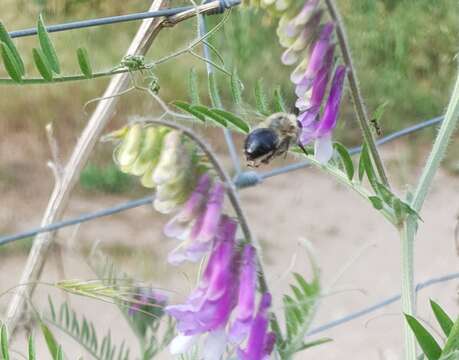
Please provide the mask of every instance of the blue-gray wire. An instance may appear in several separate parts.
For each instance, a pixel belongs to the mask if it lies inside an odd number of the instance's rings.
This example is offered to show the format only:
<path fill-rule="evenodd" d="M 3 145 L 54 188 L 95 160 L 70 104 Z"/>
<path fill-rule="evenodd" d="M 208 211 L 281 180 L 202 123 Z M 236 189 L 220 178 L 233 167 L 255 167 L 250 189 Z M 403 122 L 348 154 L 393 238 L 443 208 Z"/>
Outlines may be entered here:
<path fill-rule="evenodd" d="M 92 19 L 85 20 L 66 23 L 47 26 L 48 32 L 57 32 L 98 26 L 140 20 L 157 17 L 167 17 L 179 14 L 179 13 L 193 9 L 193 6 L 184 6 L 186 7 L 181 7 L 165 9 L 161 9 L 156 11 L 135 13 L 124 15 L 115 16 Z M 29 28 L 10 32 L 9 34 L 11 38 L 15 38 L 36 35 L 38 30 L 35 28 Z M 240 4 L 240 0 L 220 0 L 221 5 L 220 8 L 225 9 Z"/>
<path fill-rule="evenodd" d="M 373 305 L 357 311 L 350 314 L 341 318 L 339 318 L 330 322 L 311 329 L 307 334 L 307 337 L 324 331 L 333 328 L 342 324 L 363 316 L 370 313 L 389 305 L 397 301 L 401 298 L 401 294 L 397 294 L 383 301 L 377 303 Z M 415 290 L 416 293 L 422 289 L 432 285 L 448 281 L 459 278 L 459 274 L 458 272 L 450 274 L 436 278 L 432 278 L 426 281 L 417 284 Z"/>
<path fill-rule="evenodd" d="M 40 233 L 51 231 L 70 226 L 97 218 L 114 214 L 126 210 L 147 204 L 153 200 L 152 196 L 148 196 L 143 198 L 127 202 L 116 206 L 92 213 L 87 213 L 75 218 L 54 223 L 44 227 L 35 228 L 28 231 L 6 236 L 0 237 L 0 246 L 14 241 L 33 236 Z M 306 161 L 275 169 L 261 174 L 254 171 L 246 171 L 239 174 L 234 181 L 235 186 L 242 189 L 248 187 L 256 185 L 267 178 L 297 170 L 311 165 Z M 417 124 L 388 135 L 378 140 L 377 144 L 381 145 L 429 126 L 436 125 L 442 121 L 444 117 L 440 116 Z M 361 151 L 361 147 L 356 147 L 349 150 L 350 154 L 356 154 Z"/>

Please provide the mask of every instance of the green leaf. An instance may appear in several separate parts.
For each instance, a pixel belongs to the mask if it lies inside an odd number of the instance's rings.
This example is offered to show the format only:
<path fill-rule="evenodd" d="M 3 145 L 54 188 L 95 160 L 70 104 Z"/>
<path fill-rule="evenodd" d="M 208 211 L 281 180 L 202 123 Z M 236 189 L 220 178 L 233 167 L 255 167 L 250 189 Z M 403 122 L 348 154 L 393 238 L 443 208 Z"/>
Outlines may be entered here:
<path fill-rule="evenodd" d="M 48 81 L 52 81 L 53 77 L 53 72 L 50 65 L 47 60 L 43 53 L 40 49 L 33 48 L 32 53 L 33 51 L 33 58 L 38 71 L 44 79 Z"/>
<path fill-rule="evenodd" d="M 277 86 L 274 91 L 274 112 L 287 112 L 286 107 L 285 101 L 283 98 L 280 86 Z"/>
<path fill-rule="evenodd" d="M 204 122 L 205 120 L 205 116 L 199 112 L 192 109 L 192 105 L 182 101 L 176 101 L 172 102 L 172 104 L 181 110 L 182 110 L 189 113 L 198 119 Z"/>
<path fill-rule="evenodd" d="M 53 360 L 57 360 L 58 348 L 59 348 L 53 334 L 52 333 L 47 326 L 43 323 L 41 323 L 41 329 L 50 354 L 51 354 Z"/>
<path fill-rule="evenodd" d="M 347 175 L 349 180 L 352 181 L 354 174 L 354 166 L 350 155 L 346 147 L 341 144 L 335 141 L 334 146 L 334 147 L 338 153 L 344 166 Z"/>
<path fill-rule="evenodd" d="M 317 295 L 319 289 L 318 288 L 315 282 L 314 282 L 310 284 L 298 273 L 293 273 L 293 275 L 300 287 L 303 291 L 305 295 L 309 296 L 313 296 Z"/>
<path fill-rule="evenodd" d="M 48 303 L 50 308 L 51 318 L 54 322 L 56 319 L 56 315 L 54 305 L 52 301 L 50 296 L 48 294 Z"/>
<path fill-rule="evenodd" d="M 250 128 L 248 124 L 243 120 L 235 115 L 229 112 L 223 110 L 217 109 L 211 109 L 212 112 L 222 117 L 229 123 L 235 127 L 237 129 L 246 134 L 248 134 L 250 130 Z"/>
<path fill-rule="evenodd" d="M 381 210 L 383 207 L 383 201 L 377 196 L 369 196 L 368 198 L 372 204 L 375 209 L 377 210 Z"/>
<path fill-rule="evenodd" d="M 80 69 L 84 75 L 88 78 L 92 78 L 93 77 L 93 73 L 91 63 L 90 63 L 88 51 L 84 48 L 78 48 L 77 51 L 77 58 L 79 65 Z"/>
<path fill-rule="evenodd" d="M 400 199 L 398 198 L 394 198 L 392 202 L 392 207 L 394 211 L 395 215 L 395 218 L 401 223 L 402 220 L 403 222 L 403 214 L 402 203 Z"/>
<path fill-rule="evenodd" d="M 436 341 L 433 337 L 417 319 L 410 315 L 405 314 L 405 318 L 413 332 L 422 350 L 429 360 L 436 360 L 440 358 L 442 352 L 440 347 Z"/>
<path fill-rule="evenodd" d="M 40 14 L 38 18 L 37 27 L 37 31 L 40 44 L 44 54 L 46 57 L 52 69 L 56 74 L 60 74 L 60 67 L 56 52 L 51 40 L 49 37 L 46 27 L 43 20 L 42 14 Z"/>
<path fill-rule="evenodd" d="M 453 320 L 449 317 L 447 313 L 442 309 L 440 305 L 431 299 L 430 300 L 430 304 L 433 312 L 436 318 L 446 337 L 448 337 L 454 324 Z"/>
<path fill-rule="evenodd" d="M 231 92 L 234 104 L 240 105 L 242 102 L 242 94 L 243 88 L 244 88 L 242 83 L 238 76 L 236 67 L 234 68 L 232 72 L 231 79 L 230 78 Z"/>
<path fill-rule="evenodd" d="M 309 348 L 316 346 L 333 341 L 333 339 L 329 338 L 322 338 L 320 339 L 306 343 L 301 344 L 295 351 L 296 352 L 302 351 Z"/>
<path fill-rule="evenodd" d="M 378 193 L 377 183 L 377 179 L 369 153 L 367 144 L 364 144 L 362 150 L 359 163 L 359 177 L 360 181 L 362 181 L 364 173 L 366 173 L 368 179 L 370 184 L 376 193 Z"/>
<path fill-rule="evenodd" d="M 36 354 L 34 340 L 32 335 L 30 335 L 28 341 L 28 360 L 35 360 L 36 358 Z"/>
<path fill-rule="evenodd" d="M 3 42 L 10 50 L 17 63 L 20 74 L 23 76 L 25 75 L 25 70 L 24 63 L 16 47 L 7 30 L 1 21 L 0 22 L 0 42 Z"/>
<path fill-rule="evenodd" d="M 262 80 L 261 78 L 257 80 L 255 88 L 255 98 L 257 110 L 263 115 L 267 116 L 270 115 L 269 103 L 264 87 L 263 82 L 263 78 Z"/>
<path fill-rule="evenodd" d="M 3 62 L 6 70 L 8 74 L 14 81 L 18 82 L 18 83 L 22 81 L 22 73 L 21 75 L 20 67 L 13 53 L 9 47 L 3 42 L 1 42 L 0 45 L 0 50 Z"/>
<path fill-rule="evenodd" d="M 9 360 L 9 353 L 8 336 L 6 326 L 4 323 L 1 327 L 0 334 L 1 338 L 0 343 L 1 341 L 1 354 L 3 359 L 5 360 Z"/>
<path fill-rule="evenodd" d="M 205 106 L 199 105 L 195 105 L 190 108 L 194 111 L 196 111 L 202 114 L 207 118 L 215 122 L 215 123 L 224 127 L 228 127 L 225 119 L 219 115 L 213 112 L 208 108 Z"/>
<path fill-rule="evenodd" d="M 379 121 L 381 119 L 386 107 L 388 104 L 388 102 L 386 101 L 378 105 L 376 109 L 373 113 L 373 118 L 377 120 L 375 121 Z"/>
<path fill-rule="evenodd" d="M 56 360 L 62 360 L 64 359 L 62 347 L 61 348 L 60 344 L 57 350 L 56 356 Z"/>
<path fill-rule="evenodd" d="M 209 93 L 212 105 L 215 108 L 223 108 L 219 93 L 218 88 L 218 87 L 214 73 L 209 73 L 208 76 L 208 85 Z"/>
<path fill-rule="evenodd" d="M 414 210 L 410 205 L 405 202 L 401 201 L 401 205 L 403 212 L 404 212 L 409 215 L 413 215 L 417 217 L 419 220 L 423 221 L 423 220 L 419 214 L 419 213 Z"/>
<path fill-rule="evenodd" d="M 459 317 L 458 315 L 455 322 L 450 331 L 444 348 L 442 354 L 442 356 L 450 355 L 458 351 L 459 351 Z"/>
<path fill-rule="evenodd" d="M 364 143 L 362 146 L 362 148 L 360 156 L 358 169 L 359 181 L 362 182 L 364 174 L 365 174 L 365 167 L 364 163 L 368 157 L 368 152 L 367 145 Z"/>
<path fill-rule="evenodd" d="M 394 194 L 384 185 L 378 182 L 376 182 L 376 191 L 381 197 L 385 203 L 392 207 L 393 207 L 394 198 L 395 198 Z"/>
<path fill-rule="evenodd" d="M 191 68 L 189 72 L 188 79 L 188 88 L 189 92 L 190 100 L 193 105 L 196 105 L 201 103 L 199 96 L 199 90 L 197 73 L 195 68 Z"/>

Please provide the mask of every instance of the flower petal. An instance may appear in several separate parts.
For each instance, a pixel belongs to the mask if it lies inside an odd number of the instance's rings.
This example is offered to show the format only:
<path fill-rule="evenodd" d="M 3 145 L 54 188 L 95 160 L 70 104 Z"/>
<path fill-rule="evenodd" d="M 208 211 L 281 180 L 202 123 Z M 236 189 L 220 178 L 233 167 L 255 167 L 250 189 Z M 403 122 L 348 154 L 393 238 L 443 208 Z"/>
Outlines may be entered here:
<path fill-rule="evenodd" d="M 170 354 L 175 355 L 181 354 L 185 352 L 191 348 L 198 340 L 199 339 L 199 335 L 186 336 L 186 335 L 179 334 L 172 340 L 169 346 Z"/>
<path fill-rule="evenodd" d="M 216 182 L 212 188 L 210 192 L 205 211 L 202 225 L 199 233 L 197 237 L 200 242 L 207 242 L 212 240 L 216 234 L 219 224 L 223 207 L 225 189 L 221 182 Z"/>
<path fill-rule="evenodd" d="M 331 132 L 336 125 L 337 120 L 341 101 L 345 74 L 346 74 L 346 67 L 342 65 L 339 65 L 336 70 L 333 78 L 329 96 L 326 104 L 324 110 L 324 112 L 317 129 L 317 136 L 320 137 Z"/>
<path fill-rule="evenodd" d="M 227 342 L 226 331 L 225 333 L 224 327 L 216 330 L 209 333 L 205 341 L 202 353 L 203 360 L 220 360 L 225 350 Z"/>
<path fill-rule="evenodd" d="M 331 133 L 321 137 L 317 138 L 315 141 L 315 146 L 314 156 L 316 160 L 322 164 L 325 164 L 332 158 L 333 154 L 333 149 L 332 138 Z"/>

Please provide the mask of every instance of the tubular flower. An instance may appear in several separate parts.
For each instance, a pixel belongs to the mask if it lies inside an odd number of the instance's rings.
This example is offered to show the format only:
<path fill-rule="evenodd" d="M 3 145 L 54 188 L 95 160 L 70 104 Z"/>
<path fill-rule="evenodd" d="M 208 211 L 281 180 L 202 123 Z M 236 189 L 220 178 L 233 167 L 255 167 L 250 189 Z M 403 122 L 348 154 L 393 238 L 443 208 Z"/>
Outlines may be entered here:
<path fill-rule="evenodd" d="M 221 330 L 225 328 L 235 303 L 235 295 L 237 284 L 237 270 L 235 266 L 235 236 L 237 225 L 235 221 L 225 216 L 221 221 L 217 237 L 215 239 L 212 251 L 202 278 L 197 288 L 189 297 L 185 304 L 166 307 L 166 312 L 177 320 L 178 337 L 171 344 L 171 353 L 177 353 L 184 352 L 193 343 L 192 336 L 208 333 L 211 340 L 226 343 L 226 336 L 222 336 Z M 222 347 L 214 344 L 211 346 L 221 349 Z"/>
<path fill-rule="evenodd" d="M 239 286 L 237 306 L 236 305 L 235 312 L 236 316 L 234 321 L 231 326 L 229 335 L 230 339 L 233 343 L 241 343 L 246 337 L 250 329 L 251 322 L 252 322 L 255 310 L 256 282 L 255 248 L 250 245 L 246 245 L 243 250 L 240 274 L 239 277 Z"/>
<path fill-rule="evenodd" d="M 251 325 L 249 336 L 245 350 L 238 349 L 238 355 L 241 360 L 261 360 L 268 359 L 271 352 L 272 352 L 275 340 L 275 336 L 274 333 L 268 332 L 269 323 L 268 312 L 271 302 L 271 295 L 268 293 L 264 293 L 260 301 L 258 311 Z"/>
<path fill-rule="evenodd" d="M 191 154 L 182 142 L 181 132 L 175 131 L 171 131 L 165 136 L 163 148 L 159 161 L 153 173 L 153 181 L 156 185 L 156 196 L 153 204 L 156 210 L 166 214 L 171 212 L 186 201 L 190 190 L 190 186 L 194 181 L 193 177 L 194 173 Z"/>
<path fill-rule="evenodd" d="M 168 222 L 164 228 L 164 234 L 169 237 L 175 238 L 179 237 L 184 233 L 191 222 L 196 219 L 203 209 L 211 183 L 211 177 L 206 173 L 199 178 L 196 186 L 189 198 L 186 202 L 181 210 Z"/>
<path fill-rule="evenodd" d="M 281 57 L 282 63 L 286 65 L 293 65 L 299 61 L 301 52 L 311 44 L 317 35 L 317 34 L 322 16 L 322 10 L 316 10 L 314 9 L 310 11 L 304 24 L 298 20 L 287 20 L 287 16 L 281 18 L 277 32 L 281 46 L 287 47 Z"/>
<path fill-rule="evenodd" d="M 220 182 L 216 182 L 210 190 L 207 197 L 206 197 L 210 184 L 210 178 L 204 174 L 194 192 L 180 213 L 166 225 L 165 230 L 166 235 L 177 237 L 184 240 L 180 245 L 169 254 L 169 263 L 178 264 L 186 260 L 193 261 L 198 261 L 212 248 L 212 242 L 218 233 L 221 219 L 224 200 L 224 185 Z M 187 216 L 190 220 L 187 227 L 183 222 L 180 228 L 180 218 L 185 219 Z M 191 207 L 195 207 L 194 211 L 190 211 Z"/>
<path fill-rule="evenodd" d="M 341 101 L 344 79 L 346 72 L 345 66 L 339 65 L 336 70 L 333 78 L 329 95 L 327 102 L 324 107 L 322 117 L 318 121 L 319 112 L 319 108 L 312 108 L 302 113 L 298 118 L 302 126 L 300 137 L 300 141 L 304 147 L 306 145 L 315 140 L 315 156 L 318 161 L 322 163 L 328 162 L 333 153 L 332 136 L 332 132 L 336 125 Z"/>

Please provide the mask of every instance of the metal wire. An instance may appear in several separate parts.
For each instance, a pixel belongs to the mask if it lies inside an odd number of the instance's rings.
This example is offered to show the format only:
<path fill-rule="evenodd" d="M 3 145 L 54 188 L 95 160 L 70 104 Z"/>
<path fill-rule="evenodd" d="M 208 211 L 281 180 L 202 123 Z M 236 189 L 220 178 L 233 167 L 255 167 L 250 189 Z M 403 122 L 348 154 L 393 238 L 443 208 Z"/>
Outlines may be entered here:
<path fill-rule="evenodd" d="M 310 330 L 306 335 L 309 336 L 316 334 L 335 327 L 358 318 L 382 308 L 391 304 L 397 301 L 401 298 L 401 294 L 397 294 L 373 305 L 352 313 L 346 316 L 337 319 L 325 324 L 319 326 Z M 441 277 L 428 279 L 428 280 L 417 284 L 415 290 L 416 293 L 422 289 L 440 283 L 449 281 L 455 279 L 459 278 L 459 273 L 453 273 Z"/>
<path fill-rule="evenodd" d="M 152 195 L 135 200 L 129 201 L 119 205 L 92 213 L 87 213 L 75 218 L 54 223 L 44 227 L 40 227 L 16 234 L 0 237 L 0 246 L 14 241 L 33 236 L 37 234 L 62 228 L 89 221 L 101 217 L 107 216 L 133 208 L 149 204 L 153 199 Z M 297 170 L 309 166 L 310 162 L 301 162 L 260 174 L 254 171 L 247 171 L 240 174 L 234 179 L 235 186 L 242 189 L 248 187 L 253 186 L 261 182 L 263 179 Z M 388 135 L 380 139 L 377 143 L 381 145 L 427 127 L 440 123 L 444 117 L 436 117 L 436 118 L 428 120 L 406 128 Z M 349 153 L 356 154 L 362 150 L 360 146 L 351 149 Z"/>
<path fill-rule="evenodd" d="M 126 202 L 116 206 L 91 213 L 87 213 L 75 218 L 54 223 L 47 226 L 38 228 L 8 236 L 0 237 L 0 246 L 17 240 L 33 236 L 44 232 L 51 231 L 93 220 L 94 219 L 107 216 L 130 209 L 149 204 L 153 201 L 154 196 L 148 196 L 135 200 Z M 348 315 L 312 329 L 307 333 L 308 337 L 343 324 L 378 310 L 399 300 L 401 295 L 397 294 L 375 304 L 360 310 L 353 312 Z M 246 176 L 238 176 L 239 182 L 234 184 L 242 188 L 252 186 L 266 178 L 296 170 L 310 165 L 307 161 L 277 169 L 262 174 L 258 174 L 254 171 L 248 171 L 241 174 Z M 442 121 L 444 117 L 440 116 L 417 124 L 395 132 L 378 140 L 376 144 L 381 145 L 430 126 L 436 125 Z M 417 284 L 415 290 L 416 293 L 421 290 L 432 285 L 453 280 L 459 278 L 459 273 L 453 273 L 441 277 L 433 278 Z M 361 146 L 350 149 L 350 154 L 358 154 L 361 150 Z"/>
<path fill-rule="evenodd" d="M 239 175 L 241 172 L 241 166 L 239 160 L 231 131 L 227 128 L 224 128 L 223 131 L 224 136 L 227 146 L 228 150 L 236 175 Z M 203 57 L 207 60 L 206 65 L 208 76 L 214 72 L 213 68 L 211 62 L 210 64 L 211 57 L 208 44 L 204 42 L 203 45 Z M 207 33 L 207 28 L 205 16 L 201 15 L 200 14 L 199 35 L 202 36 Z"/>
<path fill-rule="evenodd" d="M 181 7 L 165 9 L 149 12 L 142 12 L 123 15 L 99 18 L 71 22 L 47 26 L 48 32 L 58 32 L 77 29 L 99 26 L 146 19 L 157 17 L 167 17 L 179 14 L 179 13 L 193 9 L 193 6 L 184 6 L 186 7 Z M 37 28 L 29 28 L 26 29 L 9 32 L 10 38 L 16 38 L 37 35 Z M 227 8 L 240 4 L 240 0 L 220 0 L 221 7 Z"/>

